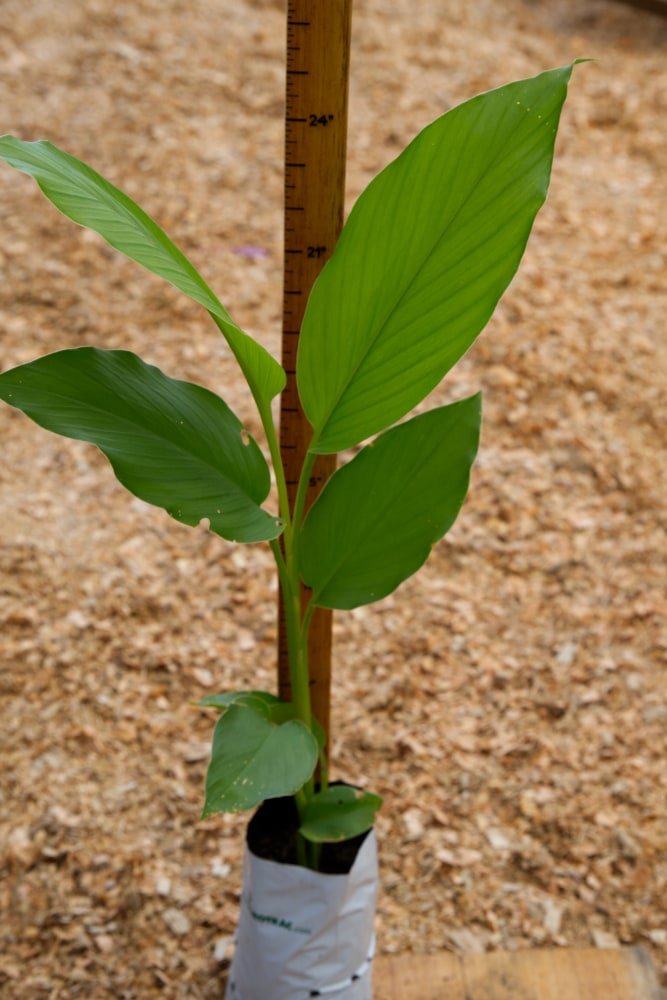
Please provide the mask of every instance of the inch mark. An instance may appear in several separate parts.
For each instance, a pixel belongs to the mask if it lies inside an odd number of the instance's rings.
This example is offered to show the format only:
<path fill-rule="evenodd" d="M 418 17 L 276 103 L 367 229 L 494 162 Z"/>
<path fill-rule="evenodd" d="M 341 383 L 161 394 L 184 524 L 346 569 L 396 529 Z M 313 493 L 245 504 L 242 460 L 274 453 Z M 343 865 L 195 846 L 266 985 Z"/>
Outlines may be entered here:
<path fill-rule="evenodd" d="M 311 113 L 308 117 L 310 127 L 326 126 L 335 119 L 333 114 L 319 114 Z"/>

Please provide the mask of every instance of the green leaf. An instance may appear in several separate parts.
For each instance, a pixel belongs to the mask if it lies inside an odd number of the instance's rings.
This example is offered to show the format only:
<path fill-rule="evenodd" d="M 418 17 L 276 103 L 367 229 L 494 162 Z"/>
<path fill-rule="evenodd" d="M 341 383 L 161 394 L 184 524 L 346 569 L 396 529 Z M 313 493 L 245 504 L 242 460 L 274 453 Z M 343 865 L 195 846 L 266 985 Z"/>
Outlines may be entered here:
<path fill-rule="evenodd" d="M 203 707 L 212 707 L 224 711 L 232 704 L 238 702 L 258 701 L 269 706 L 279 702 L 279 699 L 274 695 L 267 692 L 250 690 L 252 691 L 242 691 L 218 693 L 204 696 L 197 704 Z"/>
<path fill-rule="evenodd" d="M 481 417 L 481 395 L 430 411 L 388 430 L 331 477 L 306 518 L 299 546 L 301 575 L 312 591 L 316 605 L 331 608 L 348 609 L 384 598 L 424 563 L 433 544 L 440 539 L 454 522 L 466 494 L 470 471 L 478 446 Z"/>
<path fill-rule="evenodd" d="M 329 454 L 352 446 L 399 420 L 432 390 L 481 332 L 518 267 L 534 218 L 546 198 L 557 127 L 571 72 L 571 65 L 478 96 L 452 110 L 423 130 L 399 157 L 377 176 L 357 201 L 334 252 L 311 292 L 302 326 L 297 364 L 299 394 L 306 414 L 314 430 L 310 451 Z"/>
<path fill-rule="evenodd" d="M 260 508 L 270 489 L 269 467 L 255 441 L 247 437 L 239 420 L 219 397 L 203 387 L 169 378 L 128 351 L 103 351 L 89 347 L 58 352 L 0 374 L 0 398 L 24 412 L 40 426 L 68 437 L 95 443 L 109 459 L 119 482 L 141 499 L 166 509 L 173 518 L 192 526 L 209 517 L 211 530 L 225 538 L 245 542 L 273 539 L 281 533 L 283 523 Z"/>
<path fill-rule="evenodd" d="M 285 384 L 285 372 L 269 353 L 237 326 L 193 265 L 153 220 L 126 195 L 86 164 L 46 141 L 27 142 L 8 135 L 0 136 L 0 160 L 33 177 L 46 197 L 67 217 L 101 235 L 109 244 L 157 275 L 165 279 L 208 310 L 225 338 L 240 365 L 257 400 L 266 402 L 282 391 Z"/>
<path fill-rule="evenodd" d="M 200 706 L 215 708 L 224 712 L 230 705 L 239 703 L 249 705 L 272 721 L 279 724 L 296 718 L 296 710 L 293 703 L 283 701 L 276 696 L 267 692 L 251 690 L 247 691 L 228 692 L 206 695 L 196 703 Z M 326 743 L 326 734 L 323 728 L 313 716 L 311 722 L 311 729 L 318 745 L 318 750 L 322 751 Z"/>
<path fill-rule="evenodd" d="M 316 740 L 305 724 L 297 719 L 278 724 L 268 719 L 264 713 L 247 704 L 235 702 L 231 704 L 218 720 L 214 731 L 211 761 L 207 773 L 203 818 L 215 812 L 238 811 L 252 808 L 265 799 L 295 794 L 308 781 L 316 765 L 318 753 Z"/>
<path fill-rule="evenodd" d="M 306 839 L 316 842 L 336 842 L 346 840 L 362 834 L 373 826 L 376 814 L 382 803 L 382 799 L 377 795 L 365 792 L 343 785 L 336 785 L 316 794 L 306 805 L 302 818 L 300 832 Z"/>

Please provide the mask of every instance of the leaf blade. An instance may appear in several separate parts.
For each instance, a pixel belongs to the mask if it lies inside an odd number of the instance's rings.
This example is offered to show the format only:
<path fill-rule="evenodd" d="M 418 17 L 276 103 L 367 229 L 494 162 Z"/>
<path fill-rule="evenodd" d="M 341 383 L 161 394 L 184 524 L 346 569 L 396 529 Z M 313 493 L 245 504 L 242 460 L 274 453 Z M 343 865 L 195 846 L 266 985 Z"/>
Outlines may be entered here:
<path fill-rule="evenodd" d="M 240 690 L 209 694 L 201 698 L 196 704 L 202 707 L 209 707 L 224 711 L 233 703 L 242 700 L 255 699 L 268 707 L 280 701 L 276 696 L 268 692 L 253 690 Z"/>
<path fill-rule="evenodd" d="M 293 719 L 281 724 L 276 724 L 246 704 L 236 702 L 231 704 L 218 720 L 214 731 L 211 760 L 207 774 L 203 818 L 215 812 L 234 812 L 252 808 L 265 799 L 294 794 L 306 783 L 313 773 L 317 760 L 317 742 L 303 721 Z"/>
<path fill-rule="evenodd" d="M 283 369 L 267 351 L 238 327 L 194 266 L 147 213 L 123 192 L 82 161 L 44 140 L 28 142 L 9 135 L 0 136 L 0 158 L 9 165 L 33 177 L 44 194 L 62 213 L 73 221 L 98 233 L 112 246 L 153 273 L 163 278 L 207 309 L 235 355 L 256 397 L 268 402 L 284 388 L 286 378 Z"/>
<path fill-rule="evenodd" d="M 550 175 L 556 129 L 572 70 L 569 66 L 480 95 L 450 111 L 421 132 L 400 156 L 374 179 L 356 203 L 334 253 L 312 289 L 303 322 L 296 367 L 301 402 L 314 431 L 311 452 L 336 452 L 352 446 L 398 420 L 429 393 L 481 332 L 518 266 L 536 214 L 545 199 Z"/>
<path fill-rule="evenodd" d="M 305 806 L 299 831 L 306 839 L 316 843 L 345 841 L 364 833 L 372 827 L 375 821 L 375 816 L 382 803 L 380 796 L 343 785 L 335 785 L 313 796 Z"/>
<path fill-rule="evenodd" d="M 208 517 L 212 531 L 232 541 L 258 541 L 278 537 L 283 525 L 259 506 L 270 493 L 270 471 L 255 441 L 244 438 L 242 424 L 221 399 L 203 387 L 170 378 L 128 351 L 105 351 L 88 347 L 58 352 L 0 374 L 0 398 L 24 412 L 39 425 L 62 435 L 96 444 L 108 458 L 119 481 L 140 499 L 161 507 L 182 523 L 193 525 Z"/>
<path fill-rule="evenodd" d="M 387 431 L 334 473 L 306 517 L 299 549 L 301 577 L 313 592 L 313 603 L 326 608 L 349 609 L 384 598 L 424 563 L 433 544 L 440 539 L 454 522 L 466 494 L 470 471 L 478 447 L 482 400 L 479 395 L 424 413 Z"/>

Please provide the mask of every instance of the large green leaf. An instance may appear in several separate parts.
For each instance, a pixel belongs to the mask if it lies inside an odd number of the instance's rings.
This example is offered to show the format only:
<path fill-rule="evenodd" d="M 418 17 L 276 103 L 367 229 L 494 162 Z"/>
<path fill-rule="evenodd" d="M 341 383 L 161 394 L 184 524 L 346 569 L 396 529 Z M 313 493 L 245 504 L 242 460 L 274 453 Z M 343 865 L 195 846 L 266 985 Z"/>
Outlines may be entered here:
<path fill-rule="evenodd" d="M 126 195 L 86 164 L 47 141 L 26 142 L 9 135 L 0 136 L 0 159 L 34 178 L 44 194 L 61 212 L 74 221 L 100 234 L 109 244 L 157 275 L 162 277 L 207 309 L 227 340 L 245 375 L 257 400 L 267 402 L 281 391 L 286 383 L 284 371 L 271 355 L 237 326 L 193 265 L 153 220 Z"/>
<path fill-rule="evenodd" d="M 314 430 L 311 452 L 334 452 L 350 447 L 397 421 L 429 393 L 481 332 L 519 265 L 535 216 L 547 194 L 557 127 L 571 72 L 571 65 L 484 94 L 456 107 L 422 131 L 400 156 L 377 176 L 357 201 L 334 252 L 311 292 L 302 327 L 298 357 L 298 387 L 304 410 Z"/>
<path fill-rule="evenodd" d="M 219 397 L 203 387 L 169 378 L 128 351 L 103 351 L 89 347 L 58 352 L 0 374 L 0 397 L 49 430 L 96 444 L 109 459 L 119 481 L 139 498 L 166 509 L 173 518 L 192 526 L 209 517 L 211 530 L 226 538 L 246 542 L 272 539 L 281 534 L 283 524 L 260 508 L 270 489 L 270 471 L 257 443 L 247 437 L 239 420 Z"/>
<path fill-rule="evenodd" d="M 307 516 L 299 545 L 301 574 L 305 583 L 312 588 L 315 605 L 331 608 L 348 609 L 383 598 L 424 563 L 433 544 L 443 536 L 455 520 L 467 491 L 470 469 L 478 447 L 481 412 L 481 394 L 465 400 L 427 412 L 389 430 L 334 473 Z"/>
<path fill-rule="evenodd" d="M 309 780 L 315 768 L 318 752 L 316 739 L 303 722 L 293 719 L 278 725 L 268 717 L 268 705 L 265 714 L 260 701 L 256 707 L 242 702 L 233 702 L 219 719 L 214 730 L 211 761 L 207 773 L 203 818 L 215 812 L 248 810 L 265 799 L 294 794 Z"/>
<path fill-rule="evenodd" d="M 314 842 L 337 842 L 353 838 L 370 829 L 375 821 L 375 816 L 382 803 L 382 799 L 377 795 L 343 785 L 336 785 L 316 794 L 305 807 L 299 832 L 307 839 Z"/>

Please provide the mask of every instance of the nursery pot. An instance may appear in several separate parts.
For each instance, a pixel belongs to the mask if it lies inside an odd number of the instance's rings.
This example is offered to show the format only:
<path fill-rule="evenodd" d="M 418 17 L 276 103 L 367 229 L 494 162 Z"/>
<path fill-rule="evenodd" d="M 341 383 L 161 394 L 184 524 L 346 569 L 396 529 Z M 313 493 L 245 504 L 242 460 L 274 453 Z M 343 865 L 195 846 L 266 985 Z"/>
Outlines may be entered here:
<path fill-rule="evenodd" d="M 378 878 L 376 839 L 374 831 L 338 844 L 322 844 L 321 871 L 313 871 L 295 864 L 298 818 L 293 798 L 267 800 L 257 811 L 248 825 L 245 845 L 241 907 L 234 954 L 224 1000 L 302 1000 L 319 996 L 332 1000 L 372 1000 L 373 927 Z"/>

